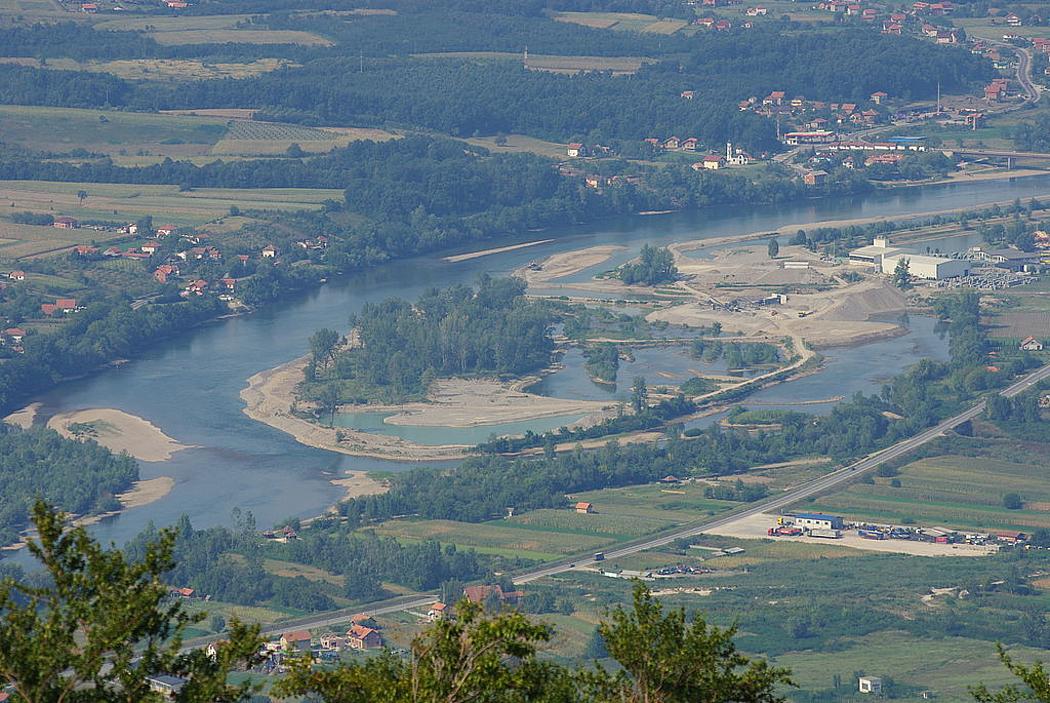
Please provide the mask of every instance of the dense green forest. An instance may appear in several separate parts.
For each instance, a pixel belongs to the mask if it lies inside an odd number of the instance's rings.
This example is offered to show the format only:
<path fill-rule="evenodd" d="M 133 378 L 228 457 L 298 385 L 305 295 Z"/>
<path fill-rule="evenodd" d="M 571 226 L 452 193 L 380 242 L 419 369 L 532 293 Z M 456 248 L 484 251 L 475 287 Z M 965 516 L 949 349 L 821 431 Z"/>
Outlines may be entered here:
<path fill-rule="evenodd" d="M 53 430 L 41 428 L 25 430 L 0 423 L 0 509 L 0 546 L 17 541 L 18 532 L 28 525 L 30 511 L 35 500 L 40 497 L 68 512 L 81 515 L 108 511 L 121 508 L 114 494 L 127 490 L 139 476 L 138 462 L 126 455 L 118 456 L 93 442 L 81 442 L 62 438 Z"/>
<path fill-rule="evenodd" d="M 350 321 L 355 341 L 349 349 L 335 353 L 331 362 L 322 366 L 313 360 L 306 369 L 305 397 L 342 403 L 372 401 L 395 402 L 423 396 L 430 382 L 440 377 L 508 374 L 519 376 L 548 365 L 554 345 L 549 332 L 554 316 L 543 303 L 531 302 L 524 297 L 525 283 L 513 278 L 497 278 L 481 277 L 477 290 L 465 285 L 429 291 L 413 303 L 395 299 L 365 305 Z"/>
<path fill-rule="evenodd" d="M 616 383 L 619 366 L 619 349 L 617 345 L 612 343 L 602 343 L 586 346 L 582 352 L 585 359 L 585 366 L 591 378 L 610 383 Z"/>
<path fill-rule="evenodd" d="M 415 590 L 435 589 L 444 581 L 454 578 L 469 580 L 479 579 L 491 573 L 492 559 L 431 541 L 405 545 L 392 538 L 381 538 L 371 534 L 357 533 L 332 525 L 302 531 L 302 538 L 285 544 L 262 542 L 251 514 L 235 511 L 233 527 L 215 527 L 202 530 L 195 529 L 185 515 L 174 526 L 175 535 L 174 554 L 177 563 L 168 575 L 169 584 L 191 587 L 216 600 L 247 605 L 270 604 L 309 612 L 336 608 L 337 599 L 373 600 L 385 595 L 381 582 L 397 583 Z M 345 578 L 342 585 L 309 581 L 302 577 L 275 576 L 263 567 L 263 559 L 286 560 L 318 567 Z M 124 548 L 134 558 L 141 556 L 146 545 L 156 539 L 158 532 L 151 525 Z"/>
<path fill-rule="evenodd" d="M 127 81 L 110 76 L 12 66 L 0 66 L 0 103 L 117 108 L 144 110 L 242 106 L 309 123 L 341 125 L 411 125 L 458 136 L 521 133 L 561 141 L 584 137 L 590 142 L 636 141 L 649 136 L 693 135 L 714 146 L 729 140 L 755 150 L 777 149 L 773 123 L 736 107 L 737 101 L 778 89 L 822 100 L 863 100 L 878 89 L 900 98 L 926 97 L 936 92 L 936 75 L 945 90 L 963 90 L 992 76 L 990 64 L 962 49 L 941 47 L 917 39 L 888 37 L 861 30 L 844 29 L 833 33 L 801 32 L 783 34 L 754 30 L 745 42 L 735 35 L 711 35 L 682 47 L 682 55 L 645 66 L 633 77 L 590 72 L 571 76 L 526 70 L 515 61 L 495 60 L 384 58 L 370 59 L 361 72 L 356 42 L 350 58 L 335 51 L 328 57 L 253 78 L 198 81 L 176 85 Z M 544 32 L 589 31 L 605 46 L 616 41 L 642 42 L 641 46 L 617 47 L 613 53 L 637 54 L 651 38 L 620 32 L 602 32 L 545 20 Z M 456 23 L 456 35 L 472 37 L 470 48 L 478 49 L 476 38 L 490 31 L 466 32 Z M 378 28 L 412 16 L 366 18 Z M 433 36 L 437 20 L 426 19 L 421 36 Z M 682 90 L 695 90 L 699 100 L 681 100 Z M 911 65 L 924 65 L 926 72 L 911 71 Z M 365 20 L 336 25 L 353 28 Z M 661 38 L 657 41 L 680 42 L 685 38 Z M 447 52 L 449 45 L 425 48 Z M 524 40 L 509 49 L 519 52 Z"/>

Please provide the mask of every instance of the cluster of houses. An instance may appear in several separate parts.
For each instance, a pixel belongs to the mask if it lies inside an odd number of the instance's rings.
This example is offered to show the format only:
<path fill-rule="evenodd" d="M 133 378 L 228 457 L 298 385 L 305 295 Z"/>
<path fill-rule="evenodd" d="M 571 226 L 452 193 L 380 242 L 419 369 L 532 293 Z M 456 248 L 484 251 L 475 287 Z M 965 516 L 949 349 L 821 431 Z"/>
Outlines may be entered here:
<path fill-rule="evenodd" d="M 854 102 L 835 102 L 808 100 L 802 96 L 788 97 L 785 91 L 775 90 L 760 100 L 756 95 L 739 102 L 738 110 L 749 111 L 767 118 L 785 118 L 802 126 L 803 130 L 788 132 L 780 136 L 784 142 L 791 145 L 834 141 L 835 137 L 828 129 L 836 126 L 864 128 L 880 123 L 882 115 L 875 107 L 886 105 L 890 95 L 883 91 L 876 91 L 869 96 L 871 105 L 866 107 Z"/>

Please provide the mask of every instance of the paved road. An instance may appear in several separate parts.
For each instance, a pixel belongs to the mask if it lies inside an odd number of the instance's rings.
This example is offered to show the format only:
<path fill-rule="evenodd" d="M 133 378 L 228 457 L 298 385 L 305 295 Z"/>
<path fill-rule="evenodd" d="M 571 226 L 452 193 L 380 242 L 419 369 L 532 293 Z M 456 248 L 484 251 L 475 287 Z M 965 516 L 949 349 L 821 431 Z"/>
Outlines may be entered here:
<path fill-rule="evenodd" d="M 664 546 L 684 537 L 692 537 L 750 516 L 782 508 L 851 480 L 888 462 L 905 455 L 981 414 L 985 408 L 985 401 L 981 400 L 970 408 L 914 436 L 789 491 L 710 520 L 684 525 L 672 531 L 657 536 L 622 544 L 605 550 L 606 560 L 613 560 L 647 550 Z M 263 628 L 263 634 L 268 635 L 298 629 L 311 629 L 346 623 L 354 613 L 363 612 L 374 615 L 425 608 L 436 599 L 435 593 L 400 597 L 340 611 L 335 611 L 281 623 Z M 592 555 L 580 555 L 514 575 L 515 583 L 527 583 L 572 570 L 578 564 L 591 561 Z M 1001 392 L 1004 397 L 1013 397 L 1050 377 L 1050 363 L 1025 376 Z M 186 641 L 186 648 L 200 647 L 220 637 L 212 636 Z"/>

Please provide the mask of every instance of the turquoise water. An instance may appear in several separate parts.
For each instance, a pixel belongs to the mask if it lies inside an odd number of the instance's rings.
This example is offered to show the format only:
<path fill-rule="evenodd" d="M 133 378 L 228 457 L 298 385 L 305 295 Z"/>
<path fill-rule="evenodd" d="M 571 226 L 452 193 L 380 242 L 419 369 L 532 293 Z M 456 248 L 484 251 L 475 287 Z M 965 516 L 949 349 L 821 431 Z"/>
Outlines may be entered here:
<path fill-rule="evenodd" d="M 493 424 L 474 427 L 456 427 L 405 425 L 392 424 L 384 422 L 385 418 L 389 417 L 394 413 L 344 413 L 336 415 L 335 426 L 352 428 L 368 432 L 399 437 L 412 442 L 427 445 L 454 444 L 474 445 L 485 442 L 495 437 L 523 435 L 528 431 L 539 434 L 579 421 L 587 415 L 575 414 L 561 415 L 527 421 Z"/>

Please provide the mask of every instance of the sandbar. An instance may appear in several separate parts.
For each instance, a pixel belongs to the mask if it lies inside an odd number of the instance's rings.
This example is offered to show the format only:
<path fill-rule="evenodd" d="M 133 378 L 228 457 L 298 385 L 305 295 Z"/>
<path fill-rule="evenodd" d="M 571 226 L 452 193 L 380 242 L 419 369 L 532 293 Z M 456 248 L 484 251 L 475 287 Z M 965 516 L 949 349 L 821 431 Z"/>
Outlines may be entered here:
<path fill-rule="evenodd" d="M 462 254 L 443 257 L 443 261 L 454 263 L 478 258 L 490 255 L 512 251 L 548 243 L 555 241 L 552 239 L 545 239 L 482 250 Z"/>
<path fill-rule="evenodd" d="M 32 427 L 41 404 L 40 402 L 34 402 L 19 410 L 13 412 L 4 418 L 5 423 L 27 429 Z"/>
<path fill-rule="evenodd" d="M 514 274 L 530 284 L 544 283 L 577 273 L 588 268 L 602 263 L 612 257 L 615 253 L 626 248 L 618 245 L 599 245 L 591 247 L 555 254 L 545 259 L 536 267 L 527 266 L 517 270 Z"/>
<path fill-rule="evenodd" d="M 174 453 L 191 447 L 177 442 L 147 420 L 116 409 L 106 408 L 92 408 L 56 414 L 48 421 L 48 427 L 55 430 L 65 438 L 90 439 L 115 452 L 126 452 L 131 456 L 142 461 L 155 462 L 169 460 Z M 87 430 L 78 434 L 70 429 L 71 425 L 85 425 Z"/>
<path fill-rule="evenodd" d="M 330 483 L 343 488 L 345 492 L 342 501 L 370 495 L 377 495 L 385 493 L 391 488 L 389 482 L 375 479 L 369 476 L 368 471 L 347 471 L 344 478 L 331 479 Z"/>

